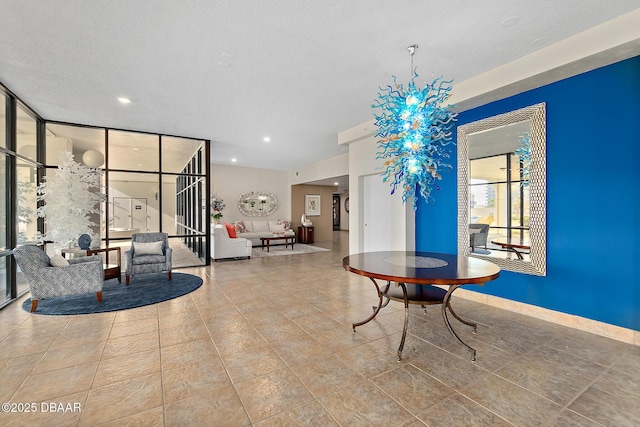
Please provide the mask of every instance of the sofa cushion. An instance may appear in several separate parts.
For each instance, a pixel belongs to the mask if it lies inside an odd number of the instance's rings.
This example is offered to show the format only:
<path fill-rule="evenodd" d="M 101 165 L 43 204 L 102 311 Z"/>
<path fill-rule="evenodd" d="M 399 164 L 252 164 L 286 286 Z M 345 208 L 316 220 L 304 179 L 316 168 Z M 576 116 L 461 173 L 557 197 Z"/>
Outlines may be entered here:
<path fill-rule="evenodd" d="M 276 231 L 273 229 L 279 225 L 279 221 L 277 220 L 270 220 L 268 221 L 269 227 L 269 231 Z"/>
<path fill-rule="evenodd" d="M 138 256 L 147 255 L 164 255 L 162 250 L 163 246 L 163 241 L 158 241 L 154 242 L 132 242 L 134 251 L 134 257 Z"/>
<path fill-rule="evenodd" d="M 285 228 L 284 224 L 278 224 L 271 227 L 271 231 L 274 233 L 284 233 L 285 229 Z"/>
<path fill-rule="evenodd" d="M 166 264 L 166 257 L 163 255 L 145 255 L 135 256 L 135 253 L 131 263 L 134 265 L 139 265 L 162 264 Z"/>
<path fill-rule="evenodd" d="M 70 264 L 63 256 L 59 254 L 54 254 L 50 259 L 50 265 L 54 267 L 66 267 L 70 265 Z"/>
<path fill-rule="evenodd" d="M 269 222 L 267 221 L 252 221 L 252 231 L 255 232 L 268 232 L 270 231 L 269 226 Z"/>
<path fill-rule="evenodd" d="M 235 226 L 228 223 L 224 223 L 224 225 L 230 238 L 237 238 L 236 230 Z"/>

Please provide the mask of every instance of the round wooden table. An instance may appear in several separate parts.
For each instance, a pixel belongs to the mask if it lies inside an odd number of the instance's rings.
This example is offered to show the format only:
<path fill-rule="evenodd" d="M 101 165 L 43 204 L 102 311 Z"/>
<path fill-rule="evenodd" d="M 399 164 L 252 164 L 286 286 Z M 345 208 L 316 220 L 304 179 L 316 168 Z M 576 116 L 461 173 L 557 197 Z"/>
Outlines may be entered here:
<path fill-rule="evenodd" d="M 375 286 L 379 299 L 378 306 L 374 306 L 372 315 L 363 321 L 351 324 L 355 333 L 356 326 L 363 325 L 374 319 L 380 310 L 392 300 L 404 303 L 405 311 L 404 329 L 398 352 L 398 359 L 400 360 L 407 332 L 409 311 L 409 304 L 418 304 L 424 306 L 430 304 L 442 304 L 442 313 L 445 325 L 458 342 L 472 352 L 471 360 L 475 360 L 476 351 L 462 340 L 453 329 L 448 317 L 447 310 L 459 321 L 474 328 L 474 334 L 478 326 L 459 317 L 451 307 L 450 300 L 453 293 L 458 287 L 468 284 L 482 284 L 500 277 L 500 267 L 485 260 L 451 254 L 427 252 L 397 251 L 362 252 L 343 258 L 343 266 L 346 270 L 369 278 Z M 388 282 L 381 288 L 375 280 L 383 280 Z M 447 290 L 431 285 L 439 285 L 448 286 Z M 392 286 L 392 282 L 396 282 L 398 286 Z"/>
<path fill-rule="evenodd" d="M 508 251 L 514 252 L 518 258 L 518 259 L 522 260 L 524 259 L 522 253 L 518 249 L 526 250 L 530 251 L 531 247 L 529 242 L 524 240 L 511 238 L 513 239 L 496 239 L 491 241 L 491 243 L 500 246 Z"/>

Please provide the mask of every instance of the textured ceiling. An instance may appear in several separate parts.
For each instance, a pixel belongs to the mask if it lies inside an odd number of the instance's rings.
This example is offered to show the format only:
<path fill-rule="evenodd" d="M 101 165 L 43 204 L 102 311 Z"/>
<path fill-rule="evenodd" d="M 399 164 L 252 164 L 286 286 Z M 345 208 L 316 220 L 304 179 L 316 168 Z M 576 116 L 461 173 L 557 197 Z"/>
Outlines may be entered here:
<path fill-rule="evenodd" d="M 0 0 L 0 81 L 45 118 L 51 120 L 211 139 L 213 163 L 229 164 L 232 157 L 238 158 L 236 165 L 289 170 L 345 152 L 348 148 L 337 144 L 337 133 L 372 119 L 371 105 L 380 85 L 386 85 L 394 74 L 403 82 L 410 77 L 410 61 L 406 46 L 419 44 L 414 59 L 421 83 L 441 75 L 460 82 L 638 8 L 638 0 L 560 0 L 493 1 L 361 0 L 178 1 L 82 0 Z M 133 103 L 122 106 L 115 98 L 125 96 Z"/>

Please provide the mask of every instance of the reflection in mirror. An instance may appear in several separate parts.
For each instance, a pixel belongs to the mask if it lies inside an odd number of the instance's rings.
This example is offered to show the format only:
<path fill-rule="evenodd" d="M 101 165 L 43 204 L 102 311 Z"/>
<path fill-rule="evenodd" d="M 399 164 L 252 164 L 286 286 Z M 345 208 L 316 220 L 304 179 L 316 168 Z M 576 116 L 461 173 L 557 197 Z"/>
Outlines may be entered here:
<path fill-rule="evenodd" d="M 545 104 L 539 104 L 458 127 L 458 195 L 459 237 L 458 250 L 460 254 L 487 259 L 507 270 L 539 275 L 546 275 L 546 141 Z"/>
<path fill-rule="evenodd" d="M 242 194 L 238 202 L 239 211 L 244 215 L 252 217 L 259 216 L 267 216 L 273 214 L 276 210 L 278 206 L 277 198 L 272 193 L 266 192 L 249 192 Z"/>

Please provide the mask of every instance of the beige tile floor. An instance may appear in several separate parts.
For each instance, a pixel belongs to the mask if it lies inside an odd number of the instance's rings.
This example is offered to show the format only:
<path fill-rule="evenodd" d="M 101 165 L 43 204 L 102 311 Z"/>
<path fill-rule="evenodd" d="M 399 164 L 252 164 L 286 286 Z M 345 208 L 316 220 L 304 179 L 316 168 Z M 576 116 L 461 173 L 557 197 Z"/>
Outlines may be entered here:
<path fill-rule="evenodd" d="M 341 260 L 347 251 L 347 232 L 337 232 L 335 241 L 317 244 L 334 249 L 330 252 L 214 263 L 209 267 L 180 270 L 202 276 L 205 284 L 192 294 L 157 305 L 115 313 L 53 317 L 26 314 L 16 302 L 0 312 L 0 402 L 13 402 L 13 409 L 35 408 L 35 413 L 0 413 L 0 425 L 59 426 L 355 426 L 640 426 L 640 348 L 458 298 L 454 302 L 459 313 L 480 323 L 476 337 L 456 323 L 457 331 L 478 350 L 477 362 L 470 362 L 468 351 L 455 343 L 444 326 L 438 306 L 429 308 L 427 313 L 414 306 L 402 363 L 395 358 L 402 326 L 402 307 L 393 302 L 373 321 L 352 333 L 351 322 L 367 317 L 376 298 L 371 282 L 341 269 Z"/>

